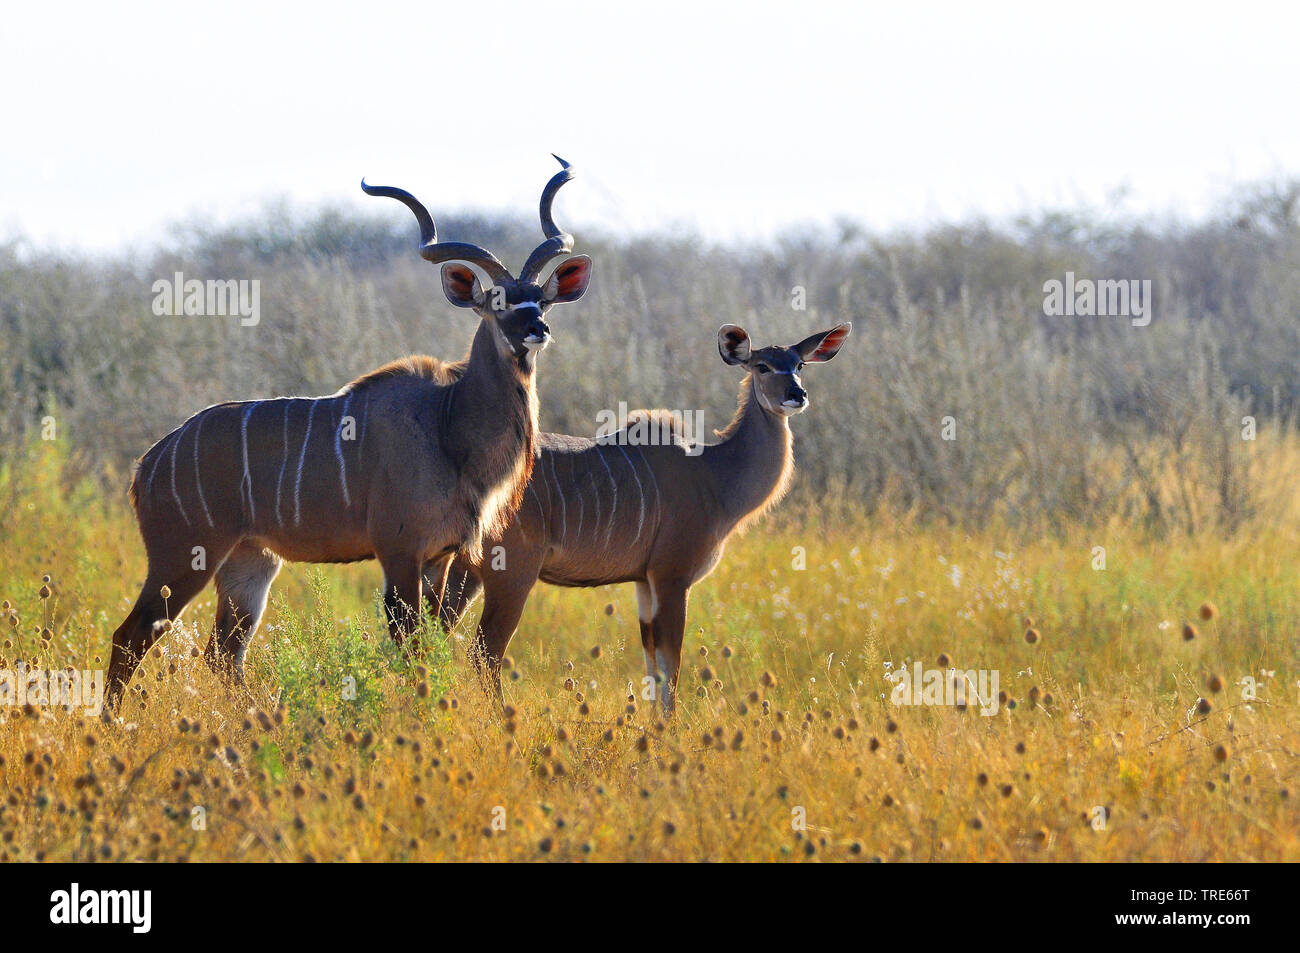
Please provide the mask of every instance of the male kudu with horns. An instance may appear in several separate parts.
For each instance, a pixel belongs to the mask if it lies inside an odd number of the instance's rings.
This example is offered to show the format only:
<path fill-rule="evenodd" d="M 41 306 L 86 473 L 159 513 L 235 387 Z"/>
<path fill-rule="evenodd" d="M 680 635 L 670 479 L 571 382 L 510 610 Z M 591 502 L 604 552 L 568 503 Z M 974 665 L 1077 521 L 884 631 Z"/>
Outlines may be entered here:
<path fill-rule="evenodd" d="M 144 654 L 212 578 L 216 580 L 217 614 L 206 657 L 214 669 L 242 681 L 244 655 L 265 608 L 268 590 L 283 560 L 326 563 L 378 558 L 385 578 L 384 599 L 390 632 L 399 645 L 417 626 L 423 572 L 430 564 L 445 573 L 453 553 L 478 554 L 484 532 L 497 532 L 520 503 L 533 464 L 537 414 L 534 361 L 551 336 L 543 315 L 552 304 L 579 299 L 588 285 L 591 261 L 585 256 L 568 257 L 573 239 L 555 225 L 551 209 L 556 193 L 573 175 L 561 159 L 562 168 L 546 185 L 539 207 L 545 237 L 515 279 L 492 253 L 474 244 L 438 241 L 435 223 L 423 204 L 402 189 L 361 185 L 366 194 L 396 198 L 412 210 L 420 226 L 422 258 L 440 264 L 443 291 L 454 306 L 472 309 L 481 319 L 466 358 L 453 364 L 415 355 L 391 363 L 352 382 L 330 397 L 273 399 L 215 405 L 195 415 L 149 450 L 138 463 L 130 489 L 148 560 L 147 578 L 133 609 L 114 634 L 107 684 L 107 711 L 114 709 Z M 565 257 L 544 279 L 548 264 Z"/>
<path fill-rule="evenodd" d="M 718 346 L 724 363 L 746 367 L 734 420 L 718 434 L 719 442 L 686 452 L 684 444 L 629 445 L 627 431 L 596 440 L 545 433 L 538 435 L 538 458 L 522 504 L 503 532 L 485 537 L 482 552 L 456 555 L 439 601 L 442 621 L 450 632 L 481 590 L 484 604 L 472 655 L 491 692 L 501 699 L 500 664 L 536 580 L 561 586 L 586 587 L 635 581 L 646 674 L 660 685 L 657 696 L 666 714 L 673 712 L 690 588 L 716 568 L 728 537 L 775 504 L 784 495 L 794 471 L 790 418 L 810 404 L 800 376 L 805 364 L 831 361 L 849 335 L 851 323 L 812 335 L 791 347 L 752 348 L 747 332 L 733 324 L 720 328 Z M 650 415 L 654 431 L 671 421 L 664 411 L 635 412 Z M 505 560 L 493 562 L 494 551 Z"/>

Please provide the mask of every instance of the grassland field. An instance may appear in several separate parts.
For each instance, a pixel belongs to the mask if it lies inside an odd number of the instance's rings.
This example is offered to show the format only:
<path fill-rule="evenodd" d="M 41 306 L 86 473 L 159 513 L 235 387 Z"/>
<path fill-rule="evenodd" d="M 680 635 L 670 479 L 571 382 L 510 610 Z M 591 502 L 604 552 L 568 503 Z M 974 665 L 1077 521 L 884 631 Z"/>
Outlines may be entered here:
<path fill-rule="evenodd" d="M 691 595 L 678 715 L 666 725 L 645 697 L 632 586 L 570 591 L 538 585 L 508 655 L 505 714 L 488 704 L 467 662 L 465 634 L 425 631 L 421 658 L 404 658 L 378 621 L 378 566 L 286 566 L 250 654 L 248 690 L 229 689 L 199 658 L 214 615 L 209 588 L 143 665 L 117 725 L 47 705 L 0 708 L 0 860 L 500 860 L 929 861 L 1300 860 L 1296 790 L 1300 782 L 1300 581 L 1296 556 L 1300 517 L 1286 506 L 1234 530 L 1156 538 L 1122 521 L 1040 535 L 993 526 L 975 531 L 898 512 L 788 504 L 730 543 L 723 562 Z M 104 669 L 112 632 L 134 599 L 145 562 L 125 499 L 64 478 L 65 453 L 40 445 L 0 473 L 0 596 L 6 600 L 1 667 Z M 990 717 L 973 705 L 894 705 L 892 674 L 920 661 L 926 669 L 996 671 L 1004 698 Z M 1261 467 L 1276 469 L 1280 496 L 1295 447 L 1260 447 Z"/>

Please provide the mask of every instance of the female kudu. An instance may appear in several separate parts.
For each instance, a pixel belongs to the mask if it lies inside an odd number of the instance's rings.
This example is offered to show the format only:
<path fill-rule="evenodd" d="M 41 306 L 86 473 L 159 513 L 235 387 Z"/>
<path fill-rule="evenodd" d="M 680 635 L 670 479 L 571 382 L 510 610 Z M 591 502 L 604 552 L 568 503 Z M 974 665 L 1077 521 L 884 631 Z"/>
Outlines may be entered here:
<path fill-rule="evenodd" d="M 572 250 L 572 238 L 556 227 L 550 211 L 556 192 L 573 174 L 564 166 L 548 183 L 539 206 L 545 241 L 530 255 L 517 280 L 489 251 L 472 244 L 438 241 L 434 221 L 420 201 L 401 189 L 361 185 L 366 194 L 397 198 L 412 210 L 421 228 L 420 256 L 441 266 L 442 288 L 453 305 L 473 309 L 481 319 L 467 357 L 454 364 L 418 355 L 395 361 L 322 398 L 282 398 L 216 405 L 198 413 L 150 449 L 137 464 L 130 491 L 148 558 L 147 578 L 133 609 L 114 634 L 105 712 L 116 708 L 141 657 L 211 579 L 216 578 L 217 616 L 206 654 L 212 668 L 242 680 L 243 660 L 282 560 L 335 563 L 378 558 L 385 577 L 384 599 L 391 634 L 399 643 L 418 623 L 423 567 L 449 567 L 451 553 L 477 554 L 483 533 L 498 531 L 521 500 L 535 457 L 537 402 L 534 374 L 536 353 L 550 341 L 544 314 L 552 304 L 577 300 L 588 286 L 590 258 L 566 257 L 544 281 L 540 276 L 548 264 Z"/>
<path fill-rule="evenodd" d="M 720 329 L 718 343 L 723 362 L 747 368 L 734 419 L 718 435 L 721 441 L 688 454 L 684 444 L 629 446 L 619 433 L 601 441 L 544 433 L 538 439 L 538 457 L 524 501 L 504 531 L 485 538 L 481 553 L 456 555 L 440 601 L 442 621 L 450 632 L 481 590 L 485 598 L 473 654 L 492 691 L 500 698 L 500 663 L 536 580 L 562 586 L 587 587 L 630 581 L 636 582 L 641 637 L 647 674 L 660 684 L 658 697 L 666 714 L 674 709 L 689 590 L 717 566 L 729 536 L 778 502 L 793 475 L 792 434 L 787 419 L 809 406 L 799 375 L 805 364 L 830 361 L 852 330 L 848 322 L 787 347 L 752 348 L 746 331 L 731 324 Z M 662 410 L 649 414 L 661 422 Z"/>

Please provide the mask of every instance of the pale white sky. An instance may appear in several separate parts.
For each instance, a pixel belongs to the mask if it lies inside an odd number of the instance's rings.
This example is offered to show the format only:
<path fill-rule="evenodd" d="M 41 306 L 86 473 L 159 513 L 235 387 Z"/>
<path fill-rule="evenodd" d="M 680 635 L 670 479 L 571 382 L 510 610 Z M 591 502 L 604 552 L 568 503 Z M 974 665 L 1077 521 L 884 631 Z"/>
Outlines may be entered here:
<path fill-rule="evenodd" d="M 556 215 L 572 231 L 589 224 L 627 231 L 686 225 L 714 239 L 764 238 L 785 225 L 850 217 L 878 229 L 1054 205 L 1105 204 L 1117 188 L 1127 188 L 1123 211 L 1200 214 L 1236 181 L 1300 174 L 1298 15 L 1285 5 L 1100 3 L 919 5 L 900 3 L 620 3 L 260 2 L 193 7 L 184 3 L 8 4 L 0 29 L 0 89 L 4 90 L 0 234 L 89 250 L 148 245 L 166 235 L 166 225 L 196 212 L 222 219 L 251 212 L 272 198 L 376 207 L 358 188 L 359 178 L 411 188 L 437 214 L 473 206 L 533 217 L 540 188 L 553 170 L 552 150 L 571 160 L 582 177 L 563 192 Z"/>

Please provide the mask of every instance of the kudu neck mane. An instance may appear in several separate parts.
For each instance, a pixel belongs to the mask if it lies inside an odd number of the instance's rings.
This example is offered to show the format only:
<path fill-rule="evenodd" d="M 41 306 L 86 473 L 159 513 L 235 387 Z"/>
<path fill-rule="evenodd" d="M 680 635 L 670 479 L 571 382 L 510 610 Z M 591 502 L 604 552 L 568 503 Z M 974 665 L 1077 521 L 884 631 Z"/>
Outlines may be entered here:
<path fill-rule="evenodd" d="M 478 490 L 487 491 L 509 471 L 514 481 L 503 509 L 492 522 L 504 524 L 520 506 L 534 466 L 538 411 L 534 373 L 535 359 L 530 353 L 521 360 L 502 355 L 494 329 L 487 320 L 481 320 L 458 380 L 452 385 L 450 398 L 444 405 L 445 420 L 439 432 L 445 448 L 465 469 L 464 473 Z M 490 533 L 500 526 L 484 526 Z"/>
<path fill-rule="evenodd" d="M 705 447 L 701 458 L 713 472 L 718 482 L 720 500 L 728 513 L 743 523 L 757 517 L 779 501 L 789 487 L 794 469 L 791 431 L 786 417 L 772 414 L 764 410 L 755 389 L 754 375 L 752 371 L 741 381 L 736 414 L 728 425 L 717 433 L 720 442 Z"/>
<path fill-rule="evenodd" d="M 537 427 L 537 403 L 532 359 L 522 366 L 519 361 L 502 355 L 493 329 L 486 320 L 481 320 L 466 357 L 453 363 L 422 355 L 398 359 L 355 380 L 348 388 L 358 392 L 397 377 L 421 377 L 448 388 L 437 431 L 439 441 L 481 499 L 506 480 L 514 480 L 501 513 L 487 514 L 489 524 L 507 521 L 520 504 L 534 464 Z"/>

